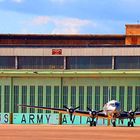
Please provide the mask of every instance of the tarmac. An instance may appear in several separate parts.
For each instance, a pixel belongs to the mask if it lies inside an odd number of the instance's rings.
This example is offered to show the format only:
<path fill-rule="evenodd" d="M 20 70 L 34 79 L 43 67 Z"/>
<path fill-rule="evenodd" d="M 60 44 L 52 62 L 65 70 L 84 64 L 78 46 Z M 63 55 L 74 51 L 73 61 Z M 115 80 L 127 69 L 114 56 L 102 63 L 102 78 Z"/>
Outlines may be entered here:
<path fill-rule="evenodd" d="M 4 125 L 0 124 L 0 140 L 140 140 L 140 127 L 136 126 L 136 127 L 116 127 L 108 126 L 110 127 L 104 126 L 90 127 L 86 125 L 75 126 L 69 125 L 14 125 L 16 124 Z"/>

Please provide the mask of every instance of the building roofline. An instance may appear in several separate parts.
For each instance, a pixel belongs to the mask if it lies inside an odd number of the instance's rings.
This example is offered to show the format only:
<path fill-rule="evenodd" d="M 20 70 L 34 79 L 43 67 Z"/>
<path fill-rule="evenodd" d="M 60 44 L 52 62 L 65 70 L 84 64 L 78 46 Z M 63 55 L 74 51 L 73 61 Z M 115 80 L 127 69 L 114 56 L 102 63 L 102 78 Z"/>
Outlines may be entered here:
<path fill-rule="evenodd" d="M 124 26 L 128 27 L 126 26 L 136 27 L 140 27 L 140 24 L 127 24 Z"/>
<path fill-rule="evenodd" d="M 1 36 L 6 37 L 10 37 L 8 38 L 13 37 L 53 37 L 51 38 L 55 37 L 53 38 L 58 37 L 62 37 L 63 39 L 63 37 L 67 38 L 71 37 L 69 38 L 73 37 L 77 38 L 81 37 L 79 38 L 115 38 L 113 37 L 118 38 L 122 38 L 126 36 L 122 34 L 0 34 L 0 37 L 3 37 Z"/>

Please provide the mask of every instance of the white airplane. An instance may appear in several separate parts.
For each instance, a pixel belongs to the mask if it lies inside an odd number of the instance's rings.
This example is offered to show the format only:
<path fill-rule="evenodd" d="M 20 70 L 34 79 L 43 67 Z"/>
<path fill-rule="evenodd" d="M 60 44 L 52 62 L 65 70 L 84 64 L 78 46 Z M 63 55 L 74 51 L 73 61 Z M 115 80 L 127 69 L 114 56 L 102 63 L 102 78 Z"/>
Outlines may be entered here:
<path fill-rule="evenodd" d="M 64 106 L 64 108 L 52 108 L 36 106 L 24 105 L 17 105 L 19 106 L 33 108 L 48 110 L 50 110 L 61 113 L 65 114 L 69 114 L 70 116 L 70 120 L 72 120 L 72 115 L 74 115 L 90 117 L 92 118 L 90 124 L 90 126 L 96 126 L 98 117 L 99 118 L 104 118 L 109 120 L 109 121 L 111 120 L 113 126 L 116 127 L 116 119 L 117 119 L 121 120 L 122 124 L 124 119 L 128 119 L 128 128 L 129 126 L 133 127 L 135 122 L 136 117 L 140 117 L 140 112 L 137 112 L 138 108 L 137 107 L 135 111 L 129 110 L 131 111 L 125 111 L 121 112 L 120 109 L 120 104 L 119 102 L 115 100 L 112 100 L 110 101 L 104 105 L 103 110 L 98 110 L 100 111 L 93 110 L 89 108 L 87 108 L 87 111 L 81 110 L 77 110 L 81 107 L 76 107 L 76 108 Z"/>

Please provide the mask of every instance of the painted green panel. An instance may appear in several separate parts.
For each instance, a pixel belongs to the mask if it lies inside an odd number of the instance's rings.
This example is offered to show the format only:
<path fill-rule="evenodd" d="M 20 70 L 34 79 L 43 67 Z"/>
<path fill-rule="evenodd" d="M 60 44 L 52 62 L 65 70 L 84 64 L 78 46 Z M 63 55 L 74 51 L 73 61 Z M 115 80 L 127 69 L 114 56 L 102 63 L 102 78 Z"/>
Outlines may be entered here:
<path fill-rule="evenodd" d="M 129 86 L 127 88 L 127 108 L 128 112 L 130 110 L 132 110 L 132 97 L 133 87 Z"/>
<path fill-rule="evenodd" d="M 46 94 L 47 94 L 46 91 L 46 86 L 47 85 L 43 86 L 43 106 L 46 107 L 46 102 L 47 104 L 46 97 L 47 97 Z M 43 113 L 46 113 L 46 110 L 43 110 Z"/>
<path fill-rule="evenodd" d="M 38 106 L 43 106 L 43 86 L 38 86 Z M 43 111 L 44 110 L 38 109 L 38 113 L 42 113 Z"/>
<path fill-rule="evenodd" d="M 92 86 L 88 86 L 87 89 L 87 107 L 90 107 L 88 108 L 93 109 L 92 102 Z"/>
<path fill-rule="evenodd" d="M 79 102 L 80 110 L 84 110 L 84 86 L 79 86 Z"/>
<path fill-rule="evenodd" d="M 132 96 L 132 108 L 134 111 L 136 107 L 135 106 L 135 101 L 136 91 L 135 93 L 136 89 L 137 88 L 133 87 Z"/>
<path fill-rule="evenodd" d="M 22 86 L 22 104 L 25 104 L 26 106 L 27 102 L 27 86 L 23 85 L 25 86 Z M 27 112 L 27 108 L 22 108 L 22 113 L 26 113 Z"/>
<path fill-rule="evenodd" d="M 54 86 L 54 107 L 59 108 L 59 86 Z"/>
<path fill-rule="evenodd" d="M 85 86 L 84 89 L 84 110 L 87 110 L 87 86 Z"/>
<path fill-rule="evenodd" d="M 116 86 L 112 86 L 111 89 L 111 100 L 116 100 Z"/>
<path fill-rule="evenodd" d="M 107 103 L 108 101 L 109 95 L 109 91 L 107 86 L 103 86 L 103 105 Z"/>
<path fill-rule="evenodd" d="M 62 95 L 63 100 L 61 101 L 63 101 L 62 104 L 62 108 L 64 106 L 68 106 L 68 86 L 63 86 L 63 95 L 62 93 L 63 97 Z"/>
<path fill-rule="evenodd" d="M 72 106 L 71 105 L 71 90 L 69 84 L 68 86 L 68 107 Z"/>
<path fill-rule="evenodd" d="M 35 86 L 30 86 L 30 105 L 33 106 L 35 105 Z M 30 113 L 35 113 L 35 109 L 34 108 L 30 108 Z"/>
<path fill-rule="evenodd" d="M 46 86 L 46 107 L 51 107 L 51 86 Z M 50 113 L 52 111 L 46 111 L 46 113 Z"/>
<path fill-rule="evenodd" d="M 18 108 L 20 108 L 16 105 L 19 104 L 19 86 L 14 86 L 14 113 L 18 113 Z"/>
<path fill-rule="evenodd" d="M 96 110 L 95 109 L 95 87 L 92 86 L 92 109 Z"/>
<path fill-rule="evenodd" d="M 119 100 L 121 104 L 121 111 L 124 111 L 124 98 L 125 90 L 124 86 L 120 86 L 119 89 Z"/>
<path fill-rule="evenodd" d="M 5 86 L 4 87 L 4 113 L 6 113 L 10 112 L 10 87 L 11 86 L 7 85 Z"/>
<path fill-rule="evenodd" d="M 95 86 L 95 110 L 100 110 L 100 87 L 99 86 Z"/>
<path fill-rule="evenodd" d="M 76 106 L 76 86 L 71 86 L 71 106 L 75 108 Z"/>
<path fill-rule="evenodd" d="M 1 111 L 1 84 L 0 86 L 0 113 Z"/>
<path fill-rule="evenodd" d="M 135 107 L 137 108 L 138 107 L 139 112 L 140 110 L 139 106 L 140 108 L 140 86 L 136 86 L 137 87 L 135 87 L 136 89 L 135 93 L 136 91 L 135 102 Z"/>

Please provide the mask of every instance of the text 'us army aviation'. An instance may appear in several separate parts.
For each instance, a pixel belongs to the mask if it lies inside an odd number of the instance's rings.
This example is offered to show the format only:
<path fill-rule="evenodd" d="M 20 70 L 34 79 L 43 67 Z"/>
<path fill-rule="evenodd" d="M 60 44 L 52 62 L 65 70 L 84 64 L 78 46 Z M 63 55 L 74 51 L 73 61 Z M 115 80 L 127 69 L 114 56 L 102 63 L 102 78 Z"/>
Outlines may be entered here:
<path fill-rule="evenodd" d="M 129 126 L 133 127 L 136 119 L 136 117 L 140 117 L 140 112 L 136 111 L 139 109 L 137 107 L 133 112 L 132 110 L 128 111 L 120 111 L 120 102 L 119 102 L 115 100 L 112 100 L 110 101 L 104 105 L 103 110 L 93 110 L 89 108 L 87 108 L 87 111 L 81 110 L 78 109 L 81 107 L 77 107 L 75 108 L 71 107 L 63 106 L 65 108 L 53 108 L 37 106 L 23 105 L 19 105 L 17 106 L 25 107 L 41 109 L 46 110 L 50 110 L 61 113 L 65 114 L 69 114 L 70 116 L 70 120 L 72 120 L 72 115 L 84 116 L 89 117 L 91 118 L 90 125 L 91 126 L 96 126 L 98 117 L 99 118 L 104 118 L 110 120 L 111 120 L 113 126 L 116 127 L 116 119 L 119 119 L 123 124 L 123 120 L 126 119 L 128 119 L 128 128 Z"/>

